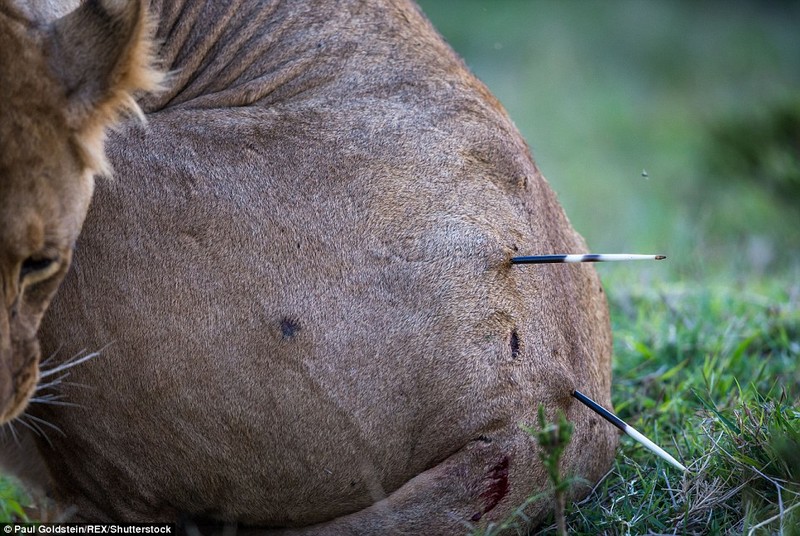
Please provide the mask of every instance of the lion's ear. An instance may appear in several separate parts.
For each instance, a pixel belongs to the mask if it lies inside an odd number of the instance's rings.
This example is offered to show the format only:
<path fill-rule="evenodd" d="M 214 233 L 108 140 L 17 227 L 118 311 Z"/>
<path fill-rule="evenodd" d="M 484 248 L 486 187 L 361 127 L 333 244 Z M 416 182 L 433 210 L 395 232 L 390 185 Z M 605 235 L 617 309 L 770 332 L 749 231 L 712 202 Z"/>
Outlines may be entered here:
<path fill-rule="evenodd" d="M 82 148 L 87 151 L 88 165 L 98 172 L 107 171 L 103 154 L 104 130 L 117 122 L 123 113 L 142 114 L 134 99 L 138 92 L 158 90 L 164 75 L 154 67 L 154 45 L 146 0 L 88 0 L 73 12 L 53 22 L 49 32 L 48 49 L 52 69 L 64 87 L 68 102 L 66 113 L 67 122 L 75 132 Z"/>

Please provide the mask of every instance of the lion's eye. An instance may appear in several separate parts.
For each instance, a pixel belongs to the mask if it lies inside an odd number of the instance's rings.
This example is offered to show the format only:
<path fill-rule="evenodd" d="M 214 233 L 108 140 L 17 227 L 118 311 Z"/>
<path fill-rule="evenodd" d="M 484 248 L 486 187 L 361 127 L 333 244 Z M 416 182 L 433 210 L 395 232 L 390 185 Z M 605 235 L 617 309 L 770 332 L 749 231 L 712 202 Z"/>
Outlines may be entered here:
<path fill-rule="evenodd" d="M 20 280 L 24 279 L 29 276 L 31 276 L 38 280 L 42 280 L 51 275 L 57 263 L 57 259 L 53 258 L 40 258 L 30 257 L 22 263 L 20 271 Z"/>

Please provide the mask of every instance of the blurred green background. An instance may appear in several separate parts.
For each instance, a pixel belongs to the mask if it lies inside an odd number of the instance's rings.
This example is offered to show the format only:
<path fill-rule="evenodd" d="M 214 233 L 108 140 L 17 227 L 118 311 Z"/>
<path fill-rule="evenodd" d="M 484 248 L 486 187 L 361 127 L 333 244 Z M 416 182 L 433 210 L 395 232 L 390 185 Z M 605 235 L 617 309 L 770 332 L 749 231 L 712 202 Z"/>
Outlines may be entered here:
<path fill-rule="evenodd" d="M 800 235 L 800 2 L 699 2 L 487 0 L 419 0 L 422 9 L 479 78 L 484 81 L 503 104 L 529 144 L 539 166 L 558 195 L 576 229 L 584 235 L 592 251 L 664 253 L 670 258 L 654 272 L 668 279 L 793 278 L 798 272 Z M 635 273 L 644 267 L 603 268 L 600 273 Z"/>

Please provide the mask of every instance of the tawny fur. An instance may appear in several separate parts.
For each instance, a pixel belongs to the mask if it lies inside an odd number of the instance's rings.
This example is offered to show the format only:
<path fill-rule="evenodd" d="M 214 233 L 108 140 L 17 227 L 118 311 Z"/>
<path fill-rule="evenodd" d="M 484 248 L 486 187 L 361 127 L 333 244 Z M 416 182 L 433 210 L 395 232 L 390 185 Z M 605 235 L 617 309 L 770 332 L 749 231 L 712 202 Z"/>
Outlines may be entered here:
<path fill-rule="evenodd" d="M 25 12 L 38 22 L 13 22 L 35 37 L 23 47 L 47 66 L 48 58 L 68 58 L 40 71 L 55 95 L 47 116 L 48 144 L 32 145 L 47 179 L 37 178 L 3 146 L 0 186 L 13 203 L 1 198 L 0 258 L 5 302 L 1 318 L 4 363 L 19 363 L 15 339 L 34 339 L 42 313 L 64 277 L 38 333 L 44 355 L 62 356 L 103 349 L 102 356 L 72 369 L 70 380 L 91 388 L 59 388 L 77 408 L 31 404 L 26 413 L 56 425 L 65 433 L 34 438 L 48 477 L 38 479 L 62 507 L 75 507 L 77 520 L 198 520 L 242 523 L 262 532 L 317 534 L 450 534 L 501 520 L 528 496 L 548 487 L 535 444 L 518 426 L 533 423 L 540 402 L 553 414 L 560 407 L 575 424 L 575 436 L 564 457 L 564 470 L 594 482 L 608 469 L 617 435 L 569 397 L 574 387 L 609 405 L 611 337 L 604 294 L 592 266 L 512 267 L 508 259 L 518 253 L 578 252 L 584 249 L 505 111 L 407 0 L 203 1 L 164 0 L 148 6 L 159 25 L 151 42 L 143 6 L 108 1 L 135 29 L 108 33 L 102 49 L 126 51 L 113 63 L 98 49 L 95 70 L 107 83 L 93 84 L 73 54 L 58 44 L 100 42 L 83 34 L 90 15 L 49 21 L 46 2 Z M 168 88 L 139 100 L 149 126 L 129 123 L 109 137 L 105 148 L 116 179 L 99 181 L 84 225 L 82 220 L 92 192 L 85 171 L 103 172 L 102 133 L 137 92 L 159 86 L 152 51 L 171 74 Z M 48 241 L 35 242 L 33 221 L 60 236 L 58 270 L 30 288 L 17 284 L 23 259 L 40 254 Z M 38 112 L 31 101 L 2 109 L 3 119 L 24 109 L 32 124 Z M 48 182 L 33 199 L 20 194 L 33 180 Z M 527 511 L 535 521 L 549 510 L 544 500 Z M 12 318 L 11 303 L 39 300 Z M 81 224 L 72 270 L 64 276 Z M 3 76 L 27 65 L 3 65 Z M 4 459 L 9 460 L 15 445 L 7 441 Z"/>
<path fill-rule="evenodd" d="M 85 7 L 55 22 L 50 29 L 51 45 L 44 51 L 50 55 L 50 62 L 57 75 L 62 75 L 68 90 L 73 92 L 71 104 L 66 114 L 68 126 L 73 130 L 85 166 L 95 174 L 110 175 L 111 170 L 105 157 L 104 144 L 109 126 L 117 124 L 124 115 L 133 115 L 144 121 L 144 116 L 135 98 L 146 92 L 152 92 L 162 89 L 163 72 L 155 68 L 155 44 L 152 38 L 155 28 L 146 5 L 126 0 L 105 0 L 86 3 Z M 119 26 L 96 20 L 105 12 L 117 19 L 126 21 L 125 25 Z M 102 80 L 100 91 L 91 86 L 98 80 Z M 91 90 L 82 90 L 87 85 Z"/>

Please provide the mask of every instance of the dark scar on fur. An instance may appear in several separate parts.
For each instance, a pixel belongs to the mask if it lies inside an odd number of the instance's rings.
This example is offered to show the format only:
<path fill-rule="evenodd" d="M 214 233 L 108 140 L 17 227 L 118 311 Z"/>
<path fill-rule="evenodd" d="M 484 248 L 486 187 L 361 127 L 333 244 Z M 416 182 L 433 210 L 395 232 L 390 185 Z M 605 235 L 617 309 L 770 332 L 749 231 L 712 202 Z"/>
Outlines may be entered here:
<path fill-rule="evenodd" d="M 300 331 L 301 327 L 297 321 L 287 317 L 286 317 L 281 320 L 280 327 L 283 338 L 286 339 L 292 338 Z"/>
<path fill-rule="evenodd" d="M 520 346 L 520 342 L 518 333 L 515 328 L 511 333 L 510 340 L 511 354 L 512 358 L 516 358 L 519 356 Z"/>

